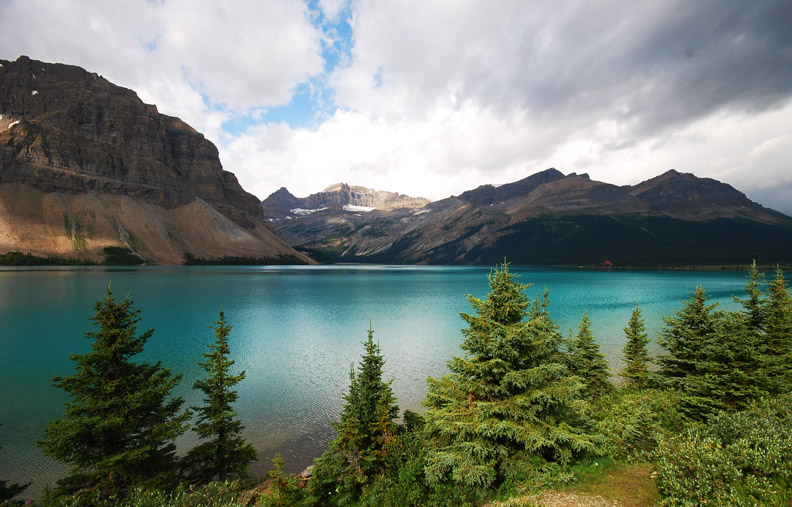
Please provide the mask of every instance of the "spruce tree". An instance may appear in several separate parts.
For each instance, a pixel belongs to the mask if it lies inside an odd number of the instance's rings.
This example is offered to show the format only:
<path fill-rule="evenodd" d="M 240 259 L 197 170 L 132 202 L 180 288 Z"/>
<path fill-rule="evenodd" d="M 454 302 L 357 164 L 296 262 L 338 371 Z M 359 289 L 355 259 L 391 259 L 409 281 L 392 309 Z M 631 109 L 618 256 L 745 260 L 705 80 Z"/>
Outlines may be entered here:
<path fill-rule="evenodd" d="M 769 284 L 765 309 L 765 319 L 764 326 L 766 337 L 770 390 L 774 394 L 781 394 L 789 392 L 792 387 L 792 300 L 781 269 L 777 267 L 775 278 Z"/>
<path fill-rule="evenodd" d="M 378 344 L 373 341 L 373 330 L 369 327 L 365 350 L 356 373 L 353 365 L 350 370 L 350 385 L 340 419 L 335 425 L 337 435 L 323 455 L 316 460 L 311 481 L 312 492 L 322 501 L 326 501 L 330 495 L 335 495 L 333 503 L 355 500 L 360 494 L 363 486 L 371 482 L 374 477 L 383 473 L 396 429 L 394 421 L 398 414 L 398 407 L 391 387 L 392 381 L 382 381 L 385 360 Z"/>
<path fill-rule="evenodd" d="M 139 311 L 128 296 L 122 301 L 116 301 L 109 286 L 105 298 L 94 303 L 95 314 L 90 320 L 100 329 L 84 334 L 90 341 L 91 351 L 85 354 L 71 354 L 70 359 L 76 363 L 76 372 L 70 376 L 53 378 L 53 385 L 67 392 L 70 398 L 63 418 L 50 422 L 38 444 L 47 455 L 71 466 L 71 474 L 58 482 L 57 494 L 96 495 L 112 498 L 123 496 L 133 485 L 161 486 L 174 477 L 177 467 L 174 440 L 185 431 L 189 413 L 180 413 L 183 400 L 170 394 L 182 376 L 174 375 L 160 364 L 136 363 L 132 359 L 142 352 L 147 341 L 153 335 L 153 328 L 136 337 L 136 326 L 139 321 Z"/>
<path fill-rule="evenodd" d="M 650 361 L 650 357 L 647 348 L 649 341 L 645 328 L 644 320 L 641 314 L 640 306 L 637 304 L 624 331 L 627 339 L 623 351 L 625 366 L 619 374 L 629 383 L 639 389 L 646 387 L 648 375 L 648 365 Z"/>
<path fill-rule="evenodd" d="M 719 411 L 737 411 L 746 408 L 750 402 L 767 394 L 767 380 L 765 372 L 765 356 L 762 345 L 757 336 L 750 328 L 742 314 L 735 312 L 725 312 L 718 315 L 713 332 L 705 337 L 700 356 L 696 362 L 695 371 L 688 374 L 679 385 L 681 410 L 689 419 L 704 420 Z"/>
<path fill-rule="evenodd" d="M 701 286 L 697 286 L 688 300 L 683 302 L 683 308 L 675 312 L 675 317 L 664 316 L 665 327 L 661 332 L 659 342 L 669 353 L 658 358 L 661 368 L 660 373 L 670 387 L 677 387 L 690 374 L 695 374 L 697 362 L 703 357 L 705 343 L 714 332 L 717 320 L 723 315 L 715 310 L 718 304 L 708 304 L 709 297 Z"/>
<path fill-rule="evenodd" d="M 594 439 L 581 428 L 580 415 L 586 404 L 580 399 L 581 379 L 569 374 L 561 347 L 563 340 L 556 325 L 549 316 L 547 290 L 542 299 L 538 297 L 530 310 L 524 291 L 528 286 L 517 282 L 505 263 L 489 274 L 490 294 L 483 300 L 467 296 L 475 313 L 461 315 L 468 325 L 462 332 L 465 357 L 456 357 L 447 364 L 451 373 L 438 380 L 430 377 L 425 412 L 425 428 L 430 442 L 425 473 L 430 484 L 440 484 L 448 481 L 474 488 L 484 488 L 531 473 L 532 467 L 548 461 L 567 463 L 575 452 L 595 449 Z"/>
<path fill-rule="evenodd" d="M 744 291 L 747 295 L 747 299 L 740 299 L 735 296 L 734 300 L 743 306 L 744 320 L 747 328 L 757 335 L 764 335 L 765 319 L 765 299 L 761 287 L 762 283 L 764 279 L 764 275 L 758 271 L 755 260 L 748 268 L 748 280 L 744 287 Z"/>
<path fill-rule="evenodd" d="M 215 343 L 207 345 L 210 351 L 203 353 L 205 360 L 199 364 L 207 373 L 207 377 L 195 382 L 193 387 L 204 393 L 203 406 L 191 408 L 196 411 L 197 420 L 193 428 L 199 437 L 205 441 L 189 451 L 184 462 L 188 474 L 193 480 L 210 481 L 215 477 L 222 481 L 231 478 L 242 478 L 247 472 L 251 462 L 256 459 L 256 453 L 253 447 L 240 436 L 244 427 L 238 419 L 232 404 L 238 399 L 238 393 L 232 388 L 245 378 L 245 371 L 233 376 L 230 370 L 236 361 L 229 359 L 230 351 L 228 337 L 231 327 L 225 320 L 224 311 L 220 310 L 219 319 L 214 323 Z"/>
<path fill-rule="evenodd" d="M 613 387 L 609 380 L 609 367 L 604 355 L 600 351 L 599 346 L 591 330 L 590 320 L 586 311 L 583 315 L 576 336 L 571 342 L 570 367 L 570 373 L 583 378 L 584 388 L 581 394 L 587 399 L 596 398 L 611 391 Z"/>

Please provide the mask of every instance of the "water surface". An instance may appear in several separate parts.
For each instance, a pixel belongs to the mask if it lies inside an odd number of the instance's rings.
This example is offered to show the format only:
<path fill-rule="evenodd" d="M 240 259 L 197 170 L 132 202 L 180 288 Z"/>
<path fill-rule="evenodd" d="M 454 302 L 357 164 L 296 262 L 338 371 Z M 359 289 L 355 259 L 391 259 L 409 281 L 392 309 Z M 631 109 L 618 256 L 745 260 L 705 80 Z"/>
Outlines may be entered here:
<path fill-rule="evenodd" d="M 17 268 L 0 269 L 0 459 L 0 479 L 34 483 L 27 493 L 33 496 L 64 473 L 64 467 L 43 456 L 35 445 L 48 421 L 62 416 L 66 394 L 50 386 L 51 377 L 73 373 L 69 353 L 85 353 L 89 347 L 83 333 L 93 329 L 89 321 L 95 300 L 102 298 L 109 284 L 119 298 L 128 293 L 142 313 L 138 330 L 156 329 L 141 359 L 158 362 L 185 376 L 178 392 L 189 405 L 200 404 L 200 394 L 190 386 L 205 373 L 198 365 L 207 344 L 215 340 L 210 327 L 222 307 L 232 328 L 230 336 L 231 351 L 237 367 L 246 371 L 247 378 L 239 385 L 237 411 L 246 428 L 244 435 L 260 453 L 252 473 L 263 475 L 276 451 L 285 457 L 287 470 L 298 471 L 307 466 L 333 436 L 331 422 L 339 415 L 351 363 L 358 362 L 370 321 L 387 362 L 385 369 L 402 409 L 420 410 L 428 377 L 446 374 L 446 362 L 460 351 L 462 321 L 458 313 L 471 311 L 465 295 L 486 296 L 489 268 L 463 267 L 344 266 L 277 267 Z M 532 300 L 546 286 L 550 291 L 550 312 L 565 334 L 576 325 L 585 309 L 592 320 L 593 330 L 614 371 L 620 368 L 625 326 L 636 303 L 640 302 L 652 339 L 662 325 L 661 315 L 670 315 L 698 284 L 725 307 L 733 307 L 732 294 L 740 295 L 745 279 L 744 273 L 680 271 L 619 271 L 513 268 L 522 282 L 535 284 L 526 291 Z M 178 442 L 182 451 L 196 442 L 189 434 Z"/>

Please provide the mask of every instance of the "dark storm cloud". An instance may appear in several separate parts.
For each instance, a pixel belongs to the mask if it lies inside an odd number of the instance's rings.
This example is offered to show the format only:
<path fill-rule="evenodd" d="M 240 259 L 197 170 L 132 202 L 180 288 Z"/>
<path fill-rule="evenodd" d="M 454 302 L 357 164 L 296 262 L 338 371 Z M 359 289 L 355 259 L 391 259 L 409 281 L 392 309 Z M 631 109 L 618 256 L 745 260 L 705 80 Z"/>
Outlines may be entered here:
<path fill-rule="evenodd" d="M 499 98 L 505 107 L 514 107 L 515 92 L 520 94 L 521 104 L 540 116 L 573 115 L 582 121 L 608 114 L 628 127 L 631 135 L 643 137 L 685 124 L 722 109 L 752 113 L 770 109 L 787 101 L 792 93 L 792 1 L 727 1 L 667 2 L 653 5 L 640 2 L 578 4 L 579 8 L 560 14 L 549 27 L 534 22 L 522 35 L 521 53 L 511 83 Z"/>

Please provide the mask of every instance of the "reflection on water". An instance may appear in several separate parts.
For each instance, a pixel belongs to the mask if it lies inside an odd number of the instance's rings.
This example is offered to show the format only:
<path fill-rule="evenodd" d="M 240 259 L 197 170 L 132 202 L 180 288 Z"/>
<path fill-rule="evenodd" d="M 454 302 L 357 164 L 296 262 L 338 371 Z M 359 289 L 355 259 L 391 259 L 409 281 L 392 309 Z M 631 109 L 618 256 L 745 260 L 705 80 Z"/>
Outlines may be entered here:
<path fill-rule="evenodd" d="M 232 327 L 230 338 L 232 356 L 248 376 L 239 386 L 238 412 L 246 428 L 244 436 L 258 449 L 260 461 L 253 465 L 253 472 L 263 476 L 276 452 L 283 454 L 288 471 L 300 471 L 322 451 L 333 434 L 330 422 L 338 416 L 348 381 L 349 364 L 359 361 L 370 320 L 386 360 L 385 375 L 394 378 L 393 388 L 401 409 L 420 410 L 428 376 L 442 376 L 448 359 L 459 353 L 461 313 L 471 311 L 465 295 L 486 296 L 488 268 L 453 267 L 337 266 L 77 268 L 0 269 L 0 424 L 0 479 L 21 482 L 35 481 L 28 493 L 34 495 L 63 474 L 65 469 L 42 455 L 34 445 L 49 420 L 62 416 L 65 394 L 49 385 L 52 376 L 72 374 L 73 366 L 67 356 L 89 350 L 83 333 L 89 330 L 94 303 L 111 283 L 115 296 L 131 295 L 142 314 L 139 330 L 156 329 L 143 355 L 148 361 L 158 361 L 185 376 L 177 394 L 185 397 L 185 406 L 200 404 L 200 395 L 189 387 L 204 373 L 198 365 L 207 344 L 215 340 L 210 327 L 222 306 Z M 531 298 L 546 287 L 550 288 L 551 314 L 565 334 L 576 325 L 586 308 L 601 346 L 613 369 L 619 369 L 624 328 L 637 301 L 641 303 L 650 336 L 655 337 L 663 314 L 670 315 L 699 283 L 726 306 L 732 307 L 731 294 L 739 294 L 744 281 L 743 273 L 652 271 L 598 271 L 525 268 L 514 268 L 522 282 L 535 284 L 526 291 Z M 189 433 L 178 442 L 182 452 L 196 442 Z"/>

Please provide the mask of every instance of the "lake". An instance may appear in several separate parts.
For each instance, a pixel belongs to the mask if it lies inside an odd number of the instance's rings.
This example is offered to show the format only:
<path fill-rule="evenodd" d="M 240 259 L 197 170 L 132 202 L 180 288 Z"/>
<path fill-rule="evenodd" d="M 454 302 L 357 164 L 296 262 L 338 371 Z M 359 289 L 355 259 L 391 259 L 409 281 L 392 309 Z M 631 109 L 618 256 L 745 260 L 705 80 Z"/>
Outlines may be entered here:
<path fill-rule="evenodd" d="M 111 283 L 115 296 L 129 295 L 142 312 L 138 332 L 155 328 L 141 359 L 160 362 L 185 377 L 178 391 L 188 405 L 200 404 L 200 394 L 190 386 L 205 373 L 197 364 L 214 336 L 210 327 L 222 307 L 231 326 L 230 348 L 237 367 L 246 371 L 247 378 L 238 386 L 237 412 L 246 428 L 244 437 L 258 449 L 259 457 L 251 472 L 263 476 L 276 452 L 283 454 L 288 471 L 298 472 L 313 461 L 333 436 L 331 422 L 338 417 L 347 387 L 350 363 L 358 363 L 370 321 L 387 362 L 384 368 L 402 409 L 420 410 L 428 376 L 443 376 L 447 361 L 460 352 L 462 320 L 458 313 L 471 311 L 466 294 L 483 297 L 489 292 L 486 267 L 338 266 L 282 267 L 0 268 L 0 454 L 0 479 L 34 483 L 26 494 L 34 496 L 64 473 L 66 468 L 43 456 L 34 444 L 49 421 L 62 416 L 66 394 L 50 385 L 51 377 L 74 372 L 68 354 L 88 352 L 89 344 L 82 333 L 92 330 L 93 305 Z M 615 373 L 620 367 L 625 328 L 636 302 L 640 302 L 650 336 L 655 339 L 664 315 L 671 315 L 698 284 L 726 308 L 736 308 L 731 295 L 742 295 L 744 272 L 583 270 L 511 267 L 523 283 L 534 283 L 526 292 L 532 300 L 546 286 L 550 291 L 550 312 L 565 334 L 577 325 L 584 310 L 588 310 L 594 332 Z M 196 442 L 190 433 L 177 442 L 182 453 Z"/>

